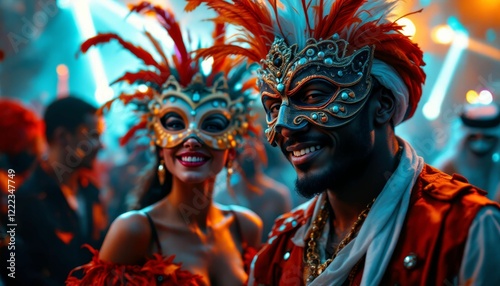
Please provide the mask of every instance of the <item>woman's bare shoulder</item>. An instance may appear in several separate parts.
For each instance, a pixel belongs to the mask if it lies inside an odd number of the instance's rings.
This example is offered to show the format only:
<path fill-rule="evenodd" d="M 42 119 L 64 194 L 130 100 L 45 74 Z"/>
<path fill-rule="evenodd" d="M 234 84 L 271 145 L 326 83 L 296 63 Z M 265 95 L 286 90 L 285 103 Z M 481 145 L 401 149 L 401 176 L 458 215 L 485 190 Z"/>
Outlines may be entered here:
<path fill-rule="evenodd" d="M 141 262 L 148 256 L 151 245 L 151 236 L 152 234 L 151 227 L 145 214 L 143 211 L 130 211 L 119 216 L 112 224 L 107 234 L 99 255 L 100 259 L 120 264 L 136 264 Z"/>

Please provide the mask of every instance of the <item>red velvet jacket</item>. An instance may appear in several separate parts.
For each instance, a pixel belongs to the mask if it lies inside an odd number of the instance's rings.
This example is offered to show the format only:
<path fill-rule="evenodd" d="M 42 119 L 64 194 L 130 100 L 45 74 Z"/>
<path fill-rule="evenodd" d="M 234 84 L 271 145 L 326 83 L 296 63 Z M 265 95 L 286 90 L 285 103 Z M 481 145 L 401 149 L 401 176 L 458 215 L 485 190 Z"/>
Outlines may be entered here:
<path fill-rule="evenodd" d="M 426 164 L 413 187 L 408 213 L 397 244 L 382 281 L 380 285 L 452 285 L 445 282 L 454 281 L 458 275 L 469 228 L 479 210 L 486 205 L 500 206 L 486 198 L 484 192 L 467 183 L 466 179 L 458 175 L 450 176 Z M 286 214 L 277 219 L 271 233 L 269 242 L 259 253 L 254 266 L 254 276 L 257 284 L 272 285 L 303 285 L 303 248 L 295 245 L 291 240 L 299 227 L 306 223 L 312 217 L 316 198 L 306 209 L 298 209 L 291 213 Z M 352 285 L 360 285 L 363 269 L 359 268 L 353 281 Z M 410 259 L 413 264 L 408 263 Z"/>

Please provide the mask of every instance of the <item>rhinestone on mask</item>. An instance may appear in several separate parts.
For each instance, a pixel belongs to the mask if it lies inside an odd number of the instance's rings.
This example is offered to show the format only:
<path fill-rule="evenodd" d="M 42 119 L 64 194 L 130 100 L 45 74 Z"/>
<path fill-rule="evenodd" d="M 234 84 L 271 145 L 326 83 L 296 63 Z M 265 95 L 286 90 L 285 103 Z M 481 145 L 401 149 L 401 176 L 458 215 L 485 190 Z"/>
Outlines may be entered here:
<path fill-rule="evenodd" d="M 278 91 L 282 92 L 284 89 L 284 84 L 283 83 L 279 83 L 277 86 Z"/>
<path fill-rule="evenodd" d="M 276 54 L 274 57 L 273 61 L 273 65 L 278 68 L 281 67 L 282 63 L 283 63 L 282 58 L 278 55 Z"/>
<path fill-rule="evenodd" d="M 192 99 L 194 103 L 195 101 L 195 103 L 199 102 L 200 98 L 200 94 L 197 92 L 196 91 L 193 95 Z"/>

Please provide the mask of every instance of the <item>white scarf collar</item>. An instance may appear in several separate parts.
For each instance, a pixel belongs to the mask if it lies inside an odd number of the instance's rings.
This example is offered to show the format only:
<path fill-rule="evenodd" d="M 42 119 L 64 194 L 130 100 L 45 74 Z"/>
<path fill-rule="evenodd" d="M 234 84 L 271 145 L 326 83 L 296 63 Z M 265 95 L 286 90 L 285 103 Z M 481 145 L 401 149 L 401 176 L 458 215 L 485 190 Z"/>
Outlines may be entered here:
<path fill-rule="evenodd" d="M 424 165 L 424 161 L 406 141 L 399 139 L 404 147 L 401 160 L 395 172 L 389 179 L 384 188 L 377 198 L 371 209 L 356 238 L 344 247 L 321 275 L 307 285 L 342 285 L 356 263 L 366 254 L 366 260 L 361 285 L 378 285 L 382 279 L 395 247 L 408 209 L 412 188 Z M 298 229 L 292 240 L 298 247 L 303 247 L 312 221 L 317 214 L 326 194 L 322 193 L 316 201 L 313 217 L 304 225 Z M 323 257 L 329 230 L 329 223 L 327 223 L 318 241 Z"/>

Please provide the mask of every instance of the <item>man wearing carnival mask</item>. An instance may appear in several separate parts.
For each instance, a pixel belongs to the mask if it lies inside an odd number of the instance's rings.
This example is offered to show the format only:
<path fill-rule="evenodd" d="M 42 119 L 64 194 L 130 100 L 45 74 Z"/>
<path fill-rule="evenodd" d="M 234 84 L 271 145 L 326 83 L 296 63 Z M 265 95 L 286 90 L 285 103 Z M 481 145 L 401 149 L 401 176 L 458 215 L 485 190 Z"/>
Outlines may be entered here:
<path fill-rule="evenodd" d="M 401 33 L 402 27 L 388 18 L 399 1 L 374 0 L 298 1 L 235 0 L 231 1 L 189 0 L 185 10 L 191 10 L 204 3 L 219 14 L 213 21 L 234 24 L 240 32 L 223 45 L 199 51 L 200 57 L 239 53 L 261 64 L 258 85 L 267 116 L 267 137 L 270 143 L 280 148 L 297 172 L 297 191 L 311 200 L 277 219 L 266 244 L 253 261 L 249 285 L 464 285 L 491 285 L 500 283 L 500 273 L 496 269 L 500 262 L 500 254 L 496 245 L 500 239 L 500 206 L 486 198 L 483 191 L 471 185 L 460 175 L 450 176 L 426 164 L 410 145 L 394 133 L 395 126 L 412 117 L 420 99 L 425 78 L 423 54 L 418 45 Z"/>

